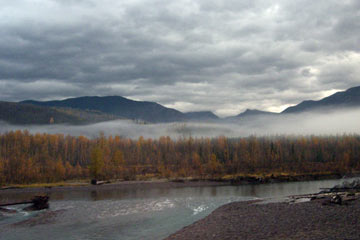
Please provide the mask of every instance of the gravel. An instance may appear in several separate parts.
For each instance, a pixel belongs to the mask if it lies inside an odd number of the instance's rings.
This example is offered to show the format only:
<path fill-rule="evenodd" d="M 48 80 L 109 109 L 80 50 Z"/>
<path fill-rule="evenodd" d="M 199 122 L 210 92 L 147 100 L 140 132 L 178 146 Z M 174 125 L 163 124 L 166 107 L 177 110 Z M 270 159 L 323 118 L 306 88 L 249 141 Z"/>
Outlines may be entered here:
<path fill-rule="evenodd" d="M 276 239 L 319 240 L 323 239 L 330 240 L 334 239 L 351 240 L 360 239 L 360 200 L 358 199 L 346 205 L 323 205 L 321 201 L 314 201 L 294 204 L 284 203 L 278 203 L 260 204 L 253 202 L 238 202 L 225 205 L 217 209 L 208 216 L 192 224 L 169 236 L 166 240 L 185 239 L 266 239 L 274 240 Z"/>

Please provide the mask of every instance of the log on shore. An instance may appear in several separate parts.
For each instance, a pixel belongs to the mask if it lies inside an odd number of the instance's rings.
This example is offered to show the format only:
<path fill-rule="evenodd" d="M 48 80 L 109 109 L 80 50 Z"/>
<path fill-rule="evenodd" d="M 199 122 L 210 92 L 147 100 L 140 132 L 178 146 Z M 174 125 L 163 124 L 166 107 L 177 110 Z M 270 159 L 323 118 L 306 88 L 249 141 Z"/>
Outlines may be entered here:
<path fill-rule="evenodd" d="M 92 179 L 90 183 L 93 185 L 101 185 L 111 183 L 110 181 L 101 181 L 94 179 Z"/>
<path fill-rule="evenodd" d="M 48 204 L 49 198 L 49 196 L 35 196 L 29 201 L 23 201 L 19 202 L 7 203 L 0 204 L 0 207 L 12 206 L 17 205 L 27 204 L 31 204 L 33 205 L 24 208 L 23 210 L 28 211 L 33 211 L 45 209 L 49 208 L 49 202 Z"/>
<path fill-rule="evenodd" d="M 0 204 L 0 207 L 12 206 L 17 205 L 26 204 L 30 204 L 33 202 L 31 201 L 23 201 L 19 202 L 7 203 Z"/>
<path fill-rule="evenodd" d="M 332 192 L 328 193 L 322 193 L 312 194 L 300 195 L 290 196 L 290 202 L 296 203 L 297 202 L 302 199 L 308 199 L 312 201 L 316 200 L 321 201 L 324 205 L 333 204 L 346 205 L 348 202 L 353 201 L 360 198 L 360 192 Z"/>

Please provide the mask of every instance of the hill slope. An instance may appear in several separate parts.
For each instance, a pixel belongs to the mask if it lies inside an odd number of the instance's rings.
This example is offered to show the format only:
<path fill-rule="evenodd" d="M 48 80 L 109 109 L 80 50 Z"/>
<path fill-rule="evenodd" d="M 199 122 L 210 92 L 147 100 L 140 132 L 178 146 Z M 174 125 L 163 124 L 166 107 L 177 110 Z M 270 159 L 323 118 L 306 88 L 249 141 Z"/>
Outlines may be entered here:
<path fill-rule="evenodd" d="M 255 109 L 246 109 L 245 111 L 235 116 L 227 117 L 226 120 L 229 121 L 249 121 L 260 118 L 261 117 L 276 116 L 280 114 L 276 113 L 264 111 L 263 111 Z"/>
<path fill-rule="evenodd" d="M 31 105 L 8 102 L 0 102 L 0 119 L 9 123 L 16 124 L 48 124 L 52 121 L 55 123 L 68 123 L 79 124 L 84 122 L 83 119 L 73 115 L 65 113 L 55 109 L 36 106 Z"/>
<path fill-rule="evenodd" d="M 185 115 L 179 111 L 169 108 L 167 108 L 155 102 L 136 101 L 118 96 L 110 96 L 102 97 L 92 96 L 94 97 L 86 96 L 87 97 L 72 98 L 64 100 L 43 102 L 30 100 L 21 102 L 22 103 L 30 104 L 40 106 L 63 107 L 84 110 L 94 110 L 124 118 L 131 119 L 139 119 L 151 122 L 169 122 L 182 121 L 186 119 Z"/>
<path fill-rule="evenodd" d="M 186 119 L 191 120 L 203 120 L 208 121 L 206 120 L 214 121 L 219 120 L 219 117 L 212 112 L 210 111 L 200 111 L 198 112 L 188 112 L 184 113 Z"/>
<path fill-rule="evenodd" d="M 341 108 L 360 107 L 360 86 L 358 87 L 354 87 L 342 92 L 338 92 L 332 95 L 317 101 L 310 100 L 301 102 L 300 104 L 285 109 L 282 113 L 298 113 L 310 111 L 320 111 L 337 109 Z"/>
<path fill-rule="evenodd" d="M 246 111 L 235 116 L 222 119 L 209 111 L 183 113 L 174 109 L 168 108 L 154 102 L 138 101 L 131 100 L 120 96 L 94 97 L 86 97 L 72 98 L 64 100 L 42 102 L 29 100 L 18 103 L 0 102 L 0 119 L 11 123 L 24 124 L 48 124 L 53 117 L 56 123 L 82 124 L 98 122 L 121 118 L 141 120 L 154 123 L 167 122 L 194 121 L 201 121 L 218 122 L 223 121 L 246 122 L 250 122 L 256 119 L 262 119 L 267 116 L 275 119 L 285 114 L 292 113 L 315 112 L 320 112 L 353 107 L 360 107 L 360 85 L 342 92 L 338 92 L 330 96 L 317 101 L 304 101 L 298 105 L 287 108 L 281 114 L 251 109 L 247 109 Z"/>

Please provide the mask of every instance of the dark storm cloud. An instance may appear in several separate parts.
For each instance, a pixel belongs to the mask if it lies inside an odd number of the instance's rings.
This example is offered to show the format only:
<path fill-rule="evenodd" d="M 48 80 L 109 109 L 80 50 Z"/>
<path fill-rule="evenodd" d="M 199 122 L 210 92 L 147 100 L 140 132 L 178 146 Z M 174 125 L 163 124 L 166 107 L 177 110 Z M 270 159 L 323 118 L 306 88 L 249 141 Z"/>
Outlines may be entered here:
<path fill-rule="evenodd" d="M 136 99 L 156 101 L 184 111 L 210 109 L 221 115 L 236 114 L 246 108 L 256 108 L 279 111 L 290 104 L 295 104 L 306 99 L 317 99 L 335 91 L 359 85 L 360 45 L 359 1 L 284 1 L 236 1 L 182 0 L 176 1 L 154 0 L 150 1 L 136 0 L 128 1 L 90 0 L 75 1 L 71 0 L 40 0 L 12 1 L 3 1 L 0 7 L 0 100 L 46 99 L 88 95 L 121 95 Z"/>

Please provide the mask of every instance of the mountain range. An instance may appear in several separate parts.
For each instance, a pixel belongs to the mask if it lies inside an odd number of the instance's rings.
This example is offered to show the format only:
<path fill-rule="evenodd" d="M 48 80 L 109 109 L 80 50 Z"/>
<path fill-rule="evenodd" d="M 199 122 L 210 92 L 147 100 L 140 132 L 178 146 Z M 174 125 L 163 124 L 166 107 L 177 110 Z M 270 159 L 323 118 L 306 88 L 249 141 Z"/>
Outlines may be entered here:
<path fill-rule="evenodd" d="M 65 124 L 73 124 L 78 125 L 94 123 L 112 120 L 119 119 L 120 117 L 93 110 L 81 110 L 68 108 L 52 107 L 45 107 L 28 104 L 9 102 L 0 102 L 0 120 L 3 121 L 14 124 L 48 124 L 52 123 Z"/>
<path fill-rule="evenodd" d="M 251 119 L 262 116 L 283 116 L 287 114 L 297 114 L 309 112 L 310 113 L 325 113 L 333 111 L 342 109 L 355 108 L 360 107 L 360 86 L 356 87 L 350 88 L 348 90 L 344 91 L 337 92 L 334 94 L 324 98 L 316 101 L 312 100 L 307 100 L 300 103 L 294 106 L 289 107 L 280 113 L 276 113 L 272 112 L 262 111 L 254 109 L 248 109 L 236 116 L 226 118 L 229 120 L 246 120 Z"/>
<path fill-rule="evenodd" d="M 332 95 L 317 101 L 310 100 L 304 101 L 299 104 L 295 106 L 290 107 L 284 110 L 282 113 L 295 113 L 319 111 L 330 111 L 335 110 L 340 108 L 344 108 L 359 107 L 360 105 L 360 86 L 354 87 L 344 91 L 338 92 Z"/>
<path fill-rule="evenodd" d="M 137 101 L 132 100 L 119 96 L 107 96 L 103 97 L 93 96 L 84 96 L 86 97 L 71 98 L 63 100 L 49 101 L 44 102 L 29 100 L 21 102 L 23 104 L 28 104 L 45 107 L 68 108 L 82 110 L 93 110 L 123 118 L 141 120 L 154 123 L 165 122 L 173 122 L 186 120 L 186 116 L 178 110 L 167 108 L 155 102 Z"/>
<path fill-rule="evenodd" d="M 267 112 L 254 109 L 248 109 L 236 116 L 224 118 L 220 118 L 210 111 L 192 112 L 183 113 L 175 109 L 165 107 L 155 102 L 139 101 L 132 100 L 119 96 L 107 96 L 103 97 L 93 96 L 89 96 L 50 101 L 40 101 L 28 100 L 20 102 L 0 102 L 0 120 L 15 124 L 43 124 L 54 123 L 85 124 L 120 119 L 124 119 L 139 120 L 154 123 L 179 122 L 190 121 L 213 122 L 250 120 L 262 116 L 279 116 L 287 114 L 291 114 L 307 112 L 323 112 L 354 107 L 360 107 L 360 86 L 351 88 L 345 91 L 339 92 L 317 101 L 310 100 L 304 101 L 297 105 L 290 107 L 279 113 Z"/>

